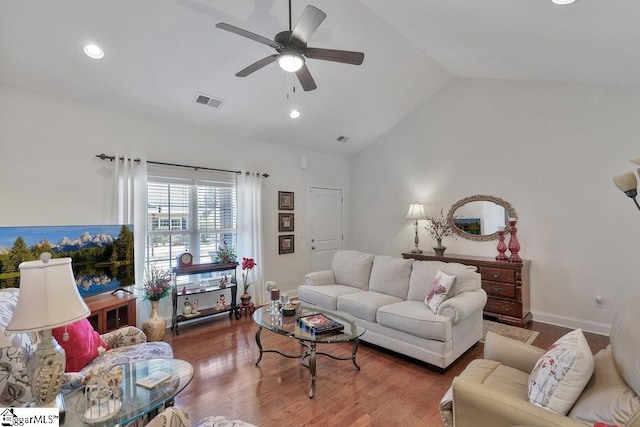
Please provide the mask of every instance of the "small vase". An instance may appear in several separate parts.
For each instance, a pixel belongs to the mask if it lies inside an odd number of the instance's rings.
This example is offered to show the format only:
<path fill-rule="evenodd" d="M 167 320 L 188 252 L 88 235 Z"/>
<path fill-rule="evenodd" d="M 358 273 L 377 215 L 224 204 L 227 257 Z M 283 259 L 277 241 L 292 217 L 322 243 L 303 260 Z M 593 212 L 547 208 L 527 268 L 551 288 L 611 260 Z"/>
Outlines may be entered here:
<path fill-rule="evenodd" d="M 161 341 L 163 340 L 166 328 L 166 321 L 159 315 L 158 308 L 159 304 L 159 300 L 151 301 L 151 313 L 148 319 L 143 322 L 142 329 L 147 337 L 147 341 Z"/>
<path fill-rule="evenodd" d="M 446 247 L 442 245 L 442 238 L 437 238 L 437 246 L 434 246 L 433 248 L 436 255 L 437 256 L 444 256 L 444 253 L 446 249 Z"/>
<path fill-rule="evenodd" d="M 240 298 L 243 306 L 244 305 L 245 306 L 249 304 L 251 297 L 252 296 L 247 293 L 244 293 Z"/>

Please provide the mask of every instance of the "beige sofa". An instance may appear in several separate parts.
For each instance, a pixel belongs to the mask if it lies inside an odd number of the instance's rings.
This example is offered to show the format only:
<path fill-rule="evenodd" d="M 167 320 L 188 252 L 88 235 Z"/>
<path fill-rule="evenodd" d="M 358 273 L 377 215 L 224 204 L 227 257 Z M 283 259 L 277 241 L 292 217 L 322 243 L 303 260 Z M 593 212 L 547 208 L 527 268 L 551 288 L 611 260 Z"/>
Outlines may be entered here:
<path fill-rule="evenodd" d="M 304 303 L 348 314 L 366 326 L 367 330 L 360 340 L 380 346 L 425 362 L 439 368 L 446 368 L 482 338 L 482 311 L 487 299 L 485 291 L 481 287 L 480 276 L 473 266 L 435 261 L 418 261 L 397 257 L 374 255 L 357 251 L 343 250 L 336 253 L 332 262 L 331 269 L 307 274 L 302 285 L 298 289 L 298 297 Z M 439 270 L 448 275 L 456 277 L 452 287 L 435 313 L 424 303 Z"/>
<path fill-rule="evenodd" d="M 445 395 L 441 403 L 441 413 L 445 425 L 461 427 L 506 426 L 524 425 L 531 426 L 592 426 L 597 424 L 640 427 L 640 314 L 640 298 L 635 298 L 619 311 L 613 321 L 610 334 L 611 345 L 598 352 L 593 358 L 593 373 L 579 396 L 566 415 L 529 403 L 528 394 L 529 377 L 534 366 L 545 350 L 490 333 L 485 338 L 484 359 L 475 360 L 454 380 L 451 388 Z"/>

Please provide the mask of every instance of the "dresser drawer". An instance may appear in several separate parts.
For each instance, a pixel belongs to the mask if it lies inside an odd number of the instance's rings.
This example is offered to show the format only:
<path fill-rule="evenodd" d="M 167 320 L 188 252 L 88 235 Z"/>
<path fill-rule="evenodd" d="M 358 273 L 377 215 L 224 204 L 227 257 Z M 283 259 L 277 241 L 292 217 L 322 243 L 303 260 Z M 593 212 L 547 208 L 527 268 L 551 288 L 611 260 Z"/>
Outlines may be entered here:
<path fill-rule="evenodd" d="M 482 280 L 482 287 L 486 292 L 490 296 L 496 296 L 508 298 L 516 298 L 516 287 L 514 284 L 495 282 L 490 281 Z"/>
<path fill-rule="evenodd" d="M 510 301 L 491 298 L 488 298 L 487 302 L 485 306 L 484 311 L 489 313 L 505 315 L 515 317 L 522 317 L 521 306 L 519 303 L 514 302 Z"/>
<path fill-rule="evenodd" d="M 515 283 L 516 281 L 515 270 L 511 269 L 501 268 L 492 267 L 480 266 L 479 271 L 481 275 L 482 280 L 503 282 L 510 283 Z"/>

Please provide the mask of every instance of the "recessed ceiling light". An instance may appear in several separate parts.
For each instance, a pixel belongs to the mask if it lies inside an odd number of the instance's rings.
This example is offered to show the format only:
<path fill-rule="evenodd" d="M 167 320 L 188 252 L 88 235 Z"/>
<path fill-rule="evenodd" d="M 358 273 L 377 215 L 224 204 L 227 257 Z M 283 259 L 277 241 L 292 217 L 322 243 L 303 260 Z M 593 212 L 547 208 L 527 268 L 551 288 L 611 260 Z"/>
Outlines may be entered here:
<path fill-rule="evenodd" d="M 84 49 L 83 49 L 85 54 L 90 57 L 94 59 L 100 59 L 104 57 L 104 53 L 102 49 L 96 45 L 94 44 L 87 44 L 89 45 L 85 45 Z"/>
<path fill-rule="evenodd" d="M 562 5 L 566 5 L 574 3 L 577 0 L 553 0 L 551 1 L 555 4 Z"/>
<path fill-rule="evenodd" d="M 292 111 L 291 109 L 290 115 L 289 113 L 290 118 L 294 119 L 298 118 L 301 114 L 299 110 L 293 109 Z"/>

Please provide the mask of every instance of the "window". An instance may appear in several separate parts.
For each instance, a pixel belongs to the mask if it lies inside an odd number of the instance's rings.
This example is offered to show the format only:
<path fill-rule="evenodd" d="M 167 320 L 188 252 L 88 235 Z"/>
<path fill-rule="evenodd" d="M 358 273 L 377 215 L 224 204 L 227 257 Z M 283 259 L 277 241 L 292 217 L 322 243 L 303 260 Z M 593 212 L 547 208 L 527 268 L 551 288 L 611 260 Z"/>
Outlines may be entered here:
<path fill-rule="evenodd" d="M 150 173 L 148 179 L 146 251 L 145 268 L 149 271 L 152 267 L 163 270 L 169 270 L 177 265 L 177 256 L 188 250 L 194 257 L 194 263 L 206 263 L 215 262 L 217 248 L 225 243 L 231 247 L 236 248 L 236 199 L 235 176 L 230 174 L 218 179 L 209 181 L 201 180 L 197 181 L 176 177 L 158 176 Z"/>

